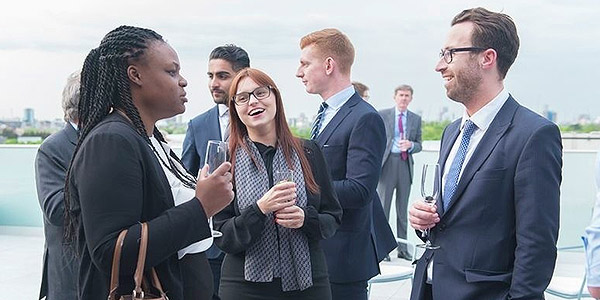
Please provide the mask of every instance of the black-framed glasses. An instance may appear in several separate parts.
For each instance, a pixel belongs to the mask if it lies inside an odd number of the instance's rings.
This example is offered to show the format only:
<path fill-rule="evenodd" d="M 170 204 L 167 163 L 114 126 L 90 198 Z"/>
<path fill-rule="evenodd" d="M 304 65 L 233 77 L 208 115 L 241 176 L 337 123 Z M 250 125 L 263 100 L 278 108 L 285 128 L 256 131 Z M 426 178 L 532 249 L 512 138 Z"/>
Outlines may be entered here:
<path fill-rule="evenodd" d="M 444 59 L 444 60 L 447 64 L 451 63 L 453 59 L 454 53 L 459 52 L 479 52 L 487 50 L 485 49 L 487 48 L 475 47 L 464 47 L 462 48 L 458 48 L 442 49 L 440 52 L 439 57 Z"/>
<path fill-rule="evenodd" d="M 252 95 L 258 100 L 262 100 L 270 96 L 271 91 L 272 87 L 270 86 L 263 86 L 255 89 L 251 92 L 245 92 L 239 93 L 233 96 L 232 99 L 235 103 L 237 106 L 243 105 L 249 102 L 251 95 Z"/>

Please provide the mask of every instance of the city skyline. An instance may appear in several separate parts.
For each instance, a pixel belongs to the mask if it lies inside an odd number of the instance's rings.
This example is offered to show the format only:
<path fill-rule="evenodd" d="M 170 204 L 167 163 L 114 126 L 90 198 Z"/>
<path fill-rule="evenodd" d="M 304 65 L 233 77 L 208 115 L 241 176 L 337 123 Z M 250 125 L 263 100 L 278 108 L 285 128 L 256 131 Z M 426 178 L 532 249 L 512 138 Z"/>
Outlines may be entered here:
<path fill-rule="evenodd" d="M 373 106 L 380 110 L 393 106 L 393 90 L 398 84 L 407 83 L 414 87 L 416 93 L 409 109 L 423 112 L 424 119 L 433 120 L 444 106 L 450 114 L 461 117 L 463 107 L 447 99 L 440 75 L 433 70 L 453 16 L 463 9 L 478 6 L 507 13 L 514 18 L 521 38 L 521 50 L 507 77 L 506 87 L 520 103 L 541 114 L 546 106 L 556 112 L 558 123 L 574 121 L 583 113 L 593 118 L 600 115 L 600 92 L 594 86 L 595 69 L 591 61 L 596 61 L 600 44 L 600 20 L 596 17 L 600 9 L 600 2 L 590 0 L 562 1 L 430 1 L 422 4 L 405 1 L 372 1 L 366 6 L 363 1 L 346 1 L 343 5 L 313 0 L 298 2 L 261 1 L 249 3 L 239 0 L 233 1 L 190 3 L 175 1 L 167 5 L 160 1 L 128 2 L 123 3 L 112 0 L 101 2 L 84 1 L 75 3 L 60 1 L 11 2 L 0 14 L 0 27 L 4 31 L 0 38 L 0 63 L 3 67 L 0 73 L 0 118 L 22 117 L 24 108 L 35 108 L 37 119 L 46 120 L 63 117 L 60 106 L 61 92 L 69 73 L 80 67 L 89 50 L 97 46 L 105 33 L 122 24 L 152 28 L 161 34 L 178 51 L 183 73 L 189 83 L 187 89 L 189 102 L 182 118 L 184 122 L 215 105 L 208 94 L 206 73 L 208 54 L 214 47 L 233 42 L 249 52 L 252 66 L 263 70 L 272 76 L 282 91 L 287 116 L 295 117 L 303 113 L 310 117 L 316 113 L 320 97 L 306 93 L 299 79 L 295 78 L 299 55 L 299 39 L 308 32 L 328 27 L 337 27 L 348 35 L 357 49 L 352 78 L 369 86 Z"/>

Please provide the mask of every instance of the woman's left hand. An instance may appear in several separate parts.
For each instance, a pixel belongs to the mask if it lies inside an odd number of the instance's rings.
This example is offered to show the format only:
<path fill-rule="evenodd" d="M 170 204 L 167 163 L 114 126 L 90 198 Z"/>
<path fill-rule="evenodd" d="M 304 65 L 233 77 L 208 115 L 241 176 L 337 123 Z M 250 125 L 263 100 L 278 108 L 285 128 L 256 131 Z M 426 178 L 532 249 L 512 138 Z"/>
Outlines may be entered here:
<path fill-rule="evenodd" d="M 275 212 L 275 219 L 276 223 L 284 227 L 289 228 L 295 228 L 293 229 L 299 228 L 303 226 L 305 216 L 303 209 L 295 205 L 294 205 L 281 209 Z"/>

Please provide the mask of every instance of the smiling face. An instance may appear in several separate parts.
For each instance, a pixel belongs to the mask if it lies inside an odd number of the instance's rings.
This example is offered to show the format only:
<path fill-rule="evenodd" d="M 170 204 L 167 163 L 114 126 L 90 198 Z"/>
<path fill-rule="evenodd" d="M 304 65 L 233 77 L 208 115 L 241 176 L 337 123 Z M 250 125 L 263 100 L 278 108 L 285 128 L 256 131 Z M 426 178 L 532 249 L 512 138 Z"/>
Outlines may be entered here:
<path fill-rule="evenodd" d="M 185 111 L 185 103 L 187 102 L 186 93 L 184 89 L 187 85 L 187 81 L 181 76 L 179 59 L 174 49 L 164 42 L 160 41 L 151 43 L 147 49 L 143 58 L 138 62 L 133 64 L 128 68 L 133 68 L 131 72 L 135 77 L 135 81 L 132 85 L 132 94 L 134 102 L 140 114 L 152 120 L 158 120 L 175 116 Z"/>
<path fill-rule="evenodd" d="M 470 103 L 480 87 L 482 80 L 482 71 L 478 61 L 479 53 L 465 52 L 454 52 L 452 60 L 450 64 L 446 63 L 442 57 L 436 66 L 435 70 L 441 73 L 444 80 L 444 85 L 447 91 L 447 96 L 454 101 L 465 104 Z M 473 23 L 469 22 L 464 22 L 453 25 L 450 30 L 446 43 L 443 49 L 447 49 L 467 47 L 473 47 L 472 43 Z"/>
<path fill-rule="evenodd" d="M 247 103 L 240 105 L 235 104 L 235 109 L 241 121 L 246 127 L 250 136 L 254 132 L 266 132 L 275 130 L 275 116 L 277 111 L 276 104 L 275 93 L 271 91 L 269 96 L 261 100 L 257 100 L 255 95 L 251 95 Z M 243 77 L 237 86 L 236 95 L 242 93 L 253 93 L 257 88 L 262 87 L 249 77 Z"/>

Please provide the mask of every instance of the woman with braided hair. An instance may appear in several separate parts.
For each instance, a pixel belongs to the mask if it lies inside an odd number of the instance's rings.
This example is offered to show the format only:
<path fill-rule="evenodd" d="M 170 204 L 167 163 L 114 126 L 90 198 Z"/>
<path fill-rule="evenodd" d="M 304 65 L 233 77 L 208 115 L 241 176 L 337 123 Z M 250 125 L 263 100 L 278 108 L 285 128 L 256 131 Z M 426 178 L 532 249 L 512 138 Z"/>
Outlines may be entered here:
<path fill-rule="evenodd" d="M 224 300 L 261 299 L 331 299 L 330 287 L 324 253 L 319 244 L 321 240 L 332 237 L 341 223 L 342 210 L 334 191 L 322 152 L 314 141 L 302 140 L 293 136 L 287 124 L 280 92 L 271 78 L 260 70 L 248 68 L 239 72 L 232 82 L 228 95 L 234 95 L 229 103 L 230 121 L 230 137 L 229 141 L 236 197 L 232 203 L 214 217 L 215 226 L 224 235 L 215 241 L 226 254 L 223 262 L 219 295 Z M 280 173 L 288 172 L 284 179 Z"/>
<path fill-rule="evenodd" d="M 224 163 L 209 176 L 204 167 L 198 181 L 185 171 L 176 155 L 167 147 L 163 137 L 155 126 L 155 122 L 184 112 L 186 80 L 180 75 L 180 64 L 176 52 L 153 30 L 122 25 L 108 33 L 97 48 L 91 50 L 82 68 L 79 141 L 67 174 L 65 207 L 66 221 L 65 241 L 73 244 L 80 267 L 78 289 L 80 299 L 107 299 L 113 254 L 117 237 L 122 230 L 128 229 L 122 248 L 118 294 L 130 294 L 134 287 L 133 276 L 137 262 L 141 223 L 148 223 L 148 243 L 145 269 L 155 268 L 164 290 L 171 300 L 184 299 L 185 283 L 190 284 L 178 257 L 198 251 L 187 251 L 200 241 L 210 243 L 211 233 L 207 219 L 231 202 L 233 196 L 229 163 Z M 210 282 L 194 283 L 213 285 L 209 276 Z M 190 264 L 200 263 L 193 259 Z"/>

